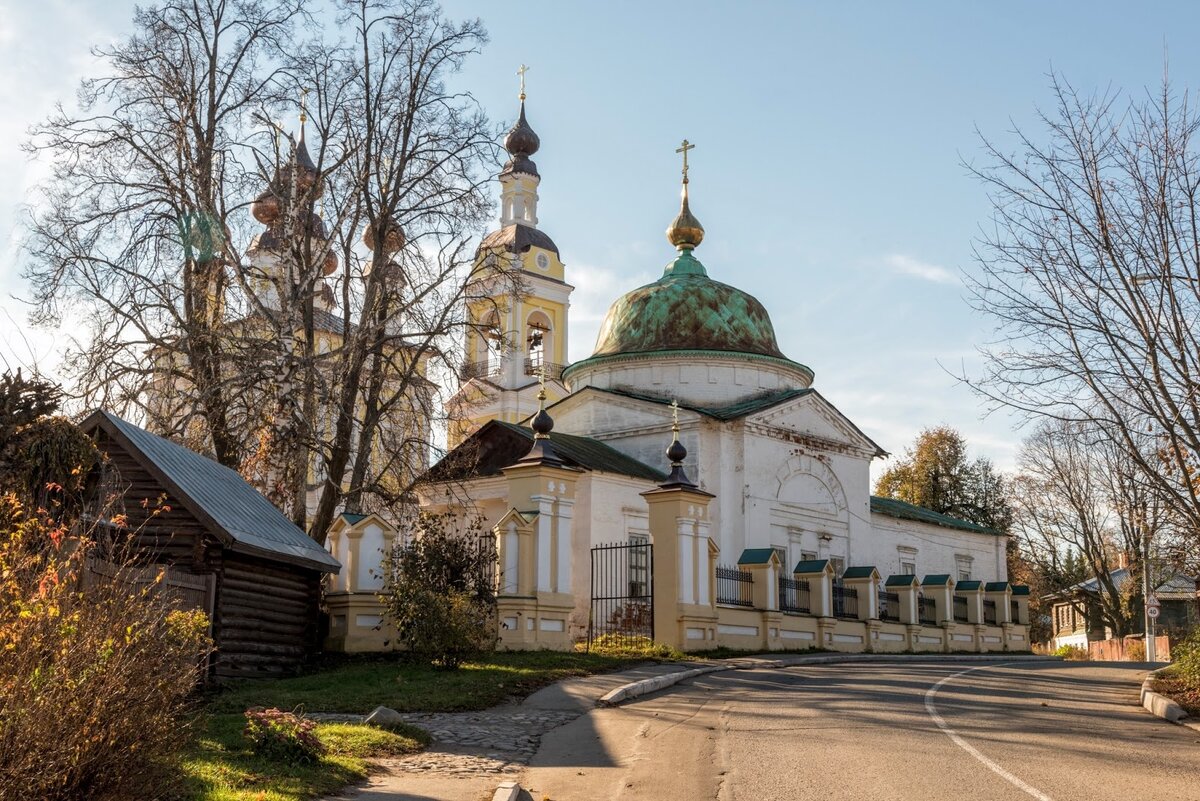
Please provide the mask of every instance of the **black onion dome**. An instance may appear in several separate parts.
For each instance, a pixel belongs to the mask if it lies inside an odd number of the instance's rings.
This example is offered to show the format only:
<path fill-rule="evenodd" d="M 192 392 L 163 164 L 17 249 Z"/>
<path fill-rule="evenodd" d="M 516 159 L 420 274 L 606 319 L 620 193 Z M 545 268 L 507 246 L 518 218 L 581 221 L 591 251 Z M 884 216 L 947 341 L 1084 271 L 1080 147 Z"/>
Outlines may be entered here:
<path fill-rule="evenodd" d="M 673 464 L 682 463 L 687 455 L 686 447 L 676 438 L 667 449 L 666 454 L 669 461 Z"/>
<path fill-rule="evenodd" d="M 531 421 L 531 427 L 535 434 L 542 436 L 547 436 L 553 429 L 554 425 L 553 420 L 543 407 Z"/>
<path fill-rule="evenodd" d="M 540 144 L 540 139 L 529 125 L 526 119 L 523 100 L 519 118 L 504 139 L 504 145 L 511 158 L 503 167 L 501 174 L 506 175 L 517 173 L 522 173 L 540 177 L 537 171 L 536 165 L 529 157 L 538 151 Z"/>
<path fill-rule="evenodd" d="M 505 136 L 504 147 L 514 157 L 529 157 L 536 153 L 540 145 L 540 139 L 527 122 L 525 114 L 524 103 L 522 101 L 519 119 Z"/>

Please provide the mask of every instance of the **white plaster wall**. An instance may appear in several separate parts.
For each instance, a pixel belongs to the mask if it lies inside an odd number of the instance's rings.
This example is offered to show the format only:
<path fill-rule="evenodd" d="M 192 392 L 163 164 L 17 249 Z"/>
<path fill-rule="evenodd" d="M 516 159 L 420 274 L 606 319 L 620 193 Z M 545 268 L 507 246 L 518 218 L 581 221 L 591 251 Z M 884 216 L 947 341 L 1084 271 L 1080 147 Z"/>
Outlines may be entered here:
<path fill-rule="evenodd" d="M 364 528 L 360 544 L 357 586 L 360 591 L 381 589 L 383 585 L 382 572 L 382 565 L 384 541 L 382 528 L 378 524 L 372 523 Z"/>
<path fill-rule="evenodd" d="M 871 517 L 875 535 L 864 542 L 864 546 L 857 556 L 859 564 L 874 565 L 884 577 L 901 572 L 898 545 L 916 549 L 916 571 L 919 578 L 929 574 L 949 574 L 957 580 L 957 563 L 955 557 L 960 554 L 972 557 L 971 567 L 972 579 L 986 581 L 1007 580 L 1006 562 L 1003 557 L 1005 538 L 988 534 L 981 534 L 895 518 L 874 512 Z"/>
<path fill-rule="evenodd" d="M 586 365 L 572 372 L 569 376 L 572 392 L 591 385 L 603 389 L 623 389 L 677 398 L 682 402 L 700 406 L 731 404 L 767 391 L 807 387 L 811 382 L 807 373 L 783 363 L 706 355 L 702 358 L 691 357 L 682 360 L 679 356 L 640 357 L 625 361 Z"/>

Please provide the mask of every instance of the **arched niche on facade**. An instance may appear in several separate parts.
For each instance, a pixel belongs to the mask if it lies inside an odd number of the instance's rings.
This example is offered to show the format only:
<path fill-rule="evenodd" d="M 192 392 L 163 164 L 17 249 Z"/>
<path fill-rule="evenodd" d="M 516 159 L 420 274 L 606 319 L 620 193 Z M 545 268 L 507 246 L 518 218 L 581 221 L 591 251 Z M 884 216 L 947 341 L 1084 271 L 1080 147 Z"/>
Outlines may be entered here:
<path fill-rule="evenodd" d="M 847 510 L 846 497 L 841 483 L 828 465 L 810 455 L 794 455 L 780 467 L 776 475 L 776 499 L 787 504 L 798 506 L 830 516 L 842 516 Z"/>
<path fill-rule="evenodd" d="M 526 320 L 526 356 L 529 366 L 535 370 L 552 359 L 554 334 L 550 318 L 543 312 L 538 310 L 531 313 Z"/>

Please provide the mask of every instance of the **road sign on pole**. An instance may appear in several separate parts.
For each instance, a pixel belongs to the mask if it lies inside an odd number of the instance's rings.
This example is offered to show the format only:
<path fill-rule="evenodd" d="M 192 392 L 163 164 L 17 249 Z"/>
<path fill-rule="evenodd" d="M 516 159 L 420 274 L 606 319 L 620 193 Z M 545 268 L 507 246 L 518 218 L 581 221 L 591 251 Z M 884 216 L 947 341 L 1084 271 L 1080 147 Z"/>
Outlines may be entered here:
<path fill-rule="evenodd" d="M 1151 594 L 1147 601 L 1147 608 L 1159 609 L 1162 605 L 1156 595 Z"/>
<path fill-rule="evenodd" d="M 1146 611 L 1151 620 L 1158 619 L 1160 612 L 1160 608 L 1157 606 L 1149 606 Z"/>

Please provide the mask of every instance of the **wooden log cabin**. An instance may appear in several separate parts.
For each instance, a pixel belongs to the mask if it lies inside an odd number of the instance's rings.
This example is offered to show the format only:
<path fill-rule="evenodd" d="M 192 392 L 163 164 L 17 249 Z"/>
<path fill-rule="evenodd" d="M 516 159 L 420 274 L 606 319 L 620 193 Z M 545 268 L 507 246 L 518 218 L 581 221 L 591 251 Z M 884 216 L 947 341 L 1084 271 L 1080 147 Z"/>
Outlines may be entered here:
<path fill-rule="evenodd" d="M 101 513 L 109 519 L 122 512 L 126 517 L 123 529 L 135 533 L 137 547 L 148 562 L 169 566 L 172 574 L 206 578 L 209 589 L 206 601 L 216 653 L 209 665 L 217 678 L 269 676 L 295 672 L 317 651 L 320 589 L 325 574 L 338 572 L 341 564 L 234 471 L 208 458 L 103 411 L 95 411 L 80 424 L 106 456 L 102 493 L 117 502 Z"/>

